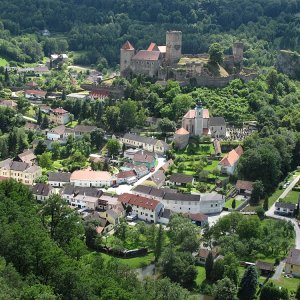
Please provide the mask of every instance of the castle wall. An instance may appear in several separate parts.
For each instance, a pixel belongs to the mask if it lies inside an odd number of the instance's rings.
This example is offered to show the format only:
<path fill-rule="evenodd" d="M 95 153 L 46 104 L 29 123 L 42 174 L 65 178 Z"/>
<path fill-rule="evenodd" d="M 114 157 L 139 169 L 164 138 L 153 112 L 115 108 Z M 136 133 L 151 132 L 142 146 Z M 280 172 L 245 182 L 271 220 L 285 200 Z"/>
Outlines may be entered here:
<path fill-rule="evenodd" d="M 146 75 L 150 77 L 156 77 L 158 76 L 158 72 L 161 64 L 161 61 L 159 60 L 155 61 L 137 60 L 132 60 L 130 67 L 133 73 L 138 74 L 142 74 Z"/>
<path fill-rule="evenodd" d="M 135 54 L 135 50 L 134 49 L 132 50 L 121 49 L 120 52 L 120 70 L 121 74 L 125 74 L 123 73 L 130 67 L 132 58 Z"/>
<path fill-rule="evenodd" d="M 168 31 L 166 34 L 166 61 L 168 65 L 171 65 L 178 62 L 180 60 L 182 53 L 182 32 L 180 31 Z"/>
<path fill-rule="evenodd" d="M 290 51 L 281 50 L 278 54 L 276 68 L 277 66 L 278 71 L 279 71 L 289 76 L 294 79 L 300 79 L 300 54 Z"/>

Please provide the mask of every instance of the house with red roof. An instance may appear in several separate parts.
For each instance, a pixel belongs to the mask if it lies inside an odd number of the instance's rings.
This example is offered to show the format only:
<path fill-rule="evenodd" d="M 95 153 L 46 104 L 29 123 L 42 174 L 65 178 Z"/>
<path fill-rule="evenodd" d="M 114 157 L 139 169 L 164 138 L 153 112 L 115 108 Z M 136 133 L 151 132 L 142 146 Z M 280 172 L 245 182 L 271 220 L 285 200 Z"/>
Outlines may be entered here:
<path fill-rule="evenodd" d="M 30 90 L 25 90 L 24 93 L 26 99 L 33 100 L 44 100 L 46 97 L 47 92 L 46 91 L 38 90 L 28 89 Z"/>
<path fill-rule="evenodd" d="M 160 212 L 163 210 L 163 205 L 160 201 L 149 198 L 142 196 L 126 193 L 124 193 L 118 197 L 118 201 L 119 201 L 124 205 L 131 208 L 131 214 L 132 216 L 136 215 L 138 219 L 143 220 L 147 222 L 153 223 L 157 223 L 158 221 Z"/>
<path fill-rule="evenodd" d="M 52 109 L 50 112 L 49 118 L 50 122 L 52 122 L 59 125 L 63 125 L 67 124 L 70 120 L 70 113 L 62 108 L 60 107 L 61 108 Z"/>
<path fill-rule="evenodd" d="M 232 150 L 226 155 L 223 158 L 219 163 L 218 165 L 218 169 L 224 174 L 233 175 L 234 172 L 238 162 L 240 158 L 243 153 L 243 148 L 240 146 L 238 146 L 238 147 Z"/>

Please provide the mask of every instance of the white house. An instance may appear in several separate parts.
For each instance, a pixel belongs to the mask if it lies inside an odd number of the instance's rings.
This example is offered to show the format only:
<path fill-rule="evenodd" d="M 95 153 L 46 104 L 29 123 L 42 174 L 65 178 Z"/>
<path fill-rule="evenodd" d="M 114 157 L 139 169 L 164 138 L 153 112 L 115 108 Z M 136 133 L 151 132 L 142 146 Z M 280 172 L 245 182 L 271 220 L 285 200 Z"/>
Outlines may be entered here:
<path fill-rule="evenodd" d="M 230 175 L 232 175 L 234 172 L 237 165 L 238 161 L 243 153 L 243 148 L 240 146 L 238 146 L 238 147 L 232 150 L 220 161 L 218 165 L 218 169 L 223 173 Z"/>
<path fill-rule="evenodd" d="M 146 137 L 134 134 L 126 133 L 120 140 L 121 142 L 127 146 L 137 148 L 142 148 L 142 149 L 150 152 L 154 152 L 160 154 L 162 154 L 169 150 L 169 146 L 166 142 L 154 138 Z"/>
<path fill-rule="evenodd" d="M 216 193 L 212 193 L 200 195 L 187 194 L 170 191 L 167 189 L 160 189 L 143 185 L 139 185 L 134 188 L 131 192 L 137 195 L 145 196 L 161 202 L 164 206 L 165 209 L 169 209 L 174 212 L 179 213 L 188 213 L 193 214 L 197 213 L 208 214 L 219 213 L 222 211 L 225 201 L 225 197 L 221 195 Z"/>
<path fill-rule="evenodd" d="M 56 141 L 65 139 L 70 135 L 74 135 L 74 133 L 73 129 L 65 127 L 64 125 L 60 125 L 58 126 L 53 128 L 49 130 L 48 129 L 47 135 L 47 139 L 51 141 Z"/>
<path fill-rule="evenodd" d="M 102 171 L 94 171 L 86 169 L 84 170 L 79 170 L 75 171 L 71 174 L 70 181 L 70 182 L 76 186 L 91 187 L 103 187 L 107 186 L 107 187 L 111 186 L 116 183 L 116 178 L 109 173 L 110 172 Z"/>
<path fill-rule="evenodd" d="M 159 214 L 160 212 L 163 208 L 163 204 L 156 200 L 149 198 L 132 194 L 131 194 L 126 193 L 119 196 L 118 200 L 126 206 L 130 206 L 132 209 L 131 215 L 137 215 L 138 219 L 146 221 L 152 223 L 157 223 L 159 218 Z"/>
<path fill-rule="evenodd" d="M 276 214 L 292 216 L 294 215 L 294 212 L 296 208 L 296 205 L 294 203 L 284 202 L 279 202 L 279 201 L 275 203 L 275 211 L 274 211 Z"/>
<path fill-rule="evenodd" d="M 95 188 L 89 187 L 78 187 L 71 185 L 66 185 L 63 190 L 62 192 L 62 196 L 71 206 L 81 209 L 79 208 L 97 209 L 99 204 L 99 199 L 103 193 L 102 191 Z"/>
<path fill-rule="evenodd" d="M 130 170 L 128 171 L 123 171 L 119 173 L 116 175 L 117 179 L 117 183 L 120 184 L 124 183 L 131 184 L 137 181 L 137 175 L 135 171 L 134 170 Z"/>
<path fill-rule="evenodd" d="M 62 187 L 69 183 L 70 183 L 70 181 L 71 173 L 67 172 L 49 172 L 48 175 L 48 182 L 51 186 L 56 187 Z"/>
<path fill-rule="evenodd" d="M 80 100 L 84 101 L 88 99 L 88 95 L 87 94 L 77 93 L 70 93 L 72 94 L 68 94 L 66 97 L 66 100 L 74 100 L 72 101 Z"/>
<path fill-rule="evenodd" d="M 55 108 L 57 109 L 52 109 L 50 112 L 49 119 L 50 121 L 56 124 L 61 125 L 67 124 L 70 120 L 70 113 L 62 108 Z"/>
<path fill-rule="evenodd" d="M 48 199 L 50 195 L 54 193 L 54 190 L 52 186 L 48 184 L 46 184 L 38 183 L 31 187 L 31 190 L 36 200 L 39 201 L 43 202 Z"/>

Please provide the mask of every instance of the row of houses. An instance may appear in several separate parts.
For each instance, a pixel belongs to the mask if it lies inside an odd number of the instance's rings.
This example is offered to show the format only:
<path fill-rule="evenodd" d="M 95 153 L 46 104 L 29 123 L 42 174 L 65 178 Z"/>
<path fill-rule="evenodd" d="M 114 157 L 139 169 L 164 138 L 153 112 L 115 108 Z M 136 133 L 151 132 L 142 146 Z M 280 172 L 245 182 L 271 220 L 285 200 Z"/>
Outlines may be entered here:
<path fill-rule="evenodd" d="M 73 128 L 66 127 L 65 125 L 60 125 L 46 131 L 47 139 L 53 141 L 63 140 L 67 139 L 70 135 L 74 137 L 75 138 L 79 138 L 83 136 L 85 134 L 89 134 L 96 130 L 98 128 L 95 126 L 81 125 L 77 125 Z"/>

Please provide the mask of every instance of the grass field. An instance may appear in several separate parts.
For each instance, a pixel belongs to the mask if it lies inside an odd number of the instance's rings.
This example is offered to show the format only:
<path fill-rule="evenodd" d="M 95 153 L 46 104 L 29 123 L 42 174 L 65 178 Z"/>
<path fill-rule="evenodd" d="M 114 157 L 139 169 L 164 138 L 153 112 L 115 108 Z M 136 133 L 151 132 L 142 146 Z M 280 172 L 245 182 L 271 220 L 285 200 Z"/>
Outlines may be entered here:
<path fill-rule="evenodd" d="M 232 208 L 232 204 L 233 200 L 232 198 L 227 201 L 225 203 L 224 207 L 227 208 L 231 209 Z M 240 206 L 243 201 L 239 200 L 236 200 L 236 208 Z"/>
<path fill-rule="evenodd" d="M 119 263 L 126 265 L 130 268 L 134 269 L 139 268 L 141 268 L 149 265 L 154 261 L 154 257 L 153 253 L 149 253 L 145 256 L 132 258 L 126 258 L 128 259 L 122 258 L 115 258 L 116 259 L 117 259 Z M 101 256 L 105 259 L 103 260 L 107 261 L 114 258 L 114 257 L 103 253 L 101 253 Z"/>
<path fill-rule="evenodd" d="M 291 190 L 283 200 L 283 202 L 289 202 L 297 204 L 298 202 L 298 200 L 300 193 L 299 191 L 295 191 Z"/>
<path fill-rule="evenodd" d="M 288 278 L 281 276 L 279 280 L 271 280 L 278 286 L 279 286 L 287 288 L 290 292 L 293 291 L 295 292 L 296 291 L 298 286 L 300 283 L 300 279 L 298 278 Z"/>
<path fill-rule="evenodd" d="M 202 282 L 206 279 L 205 270 L 204 266 L 196 266 L 197 272 L 196 283 L 197 285 L 201 285 Z"/>

